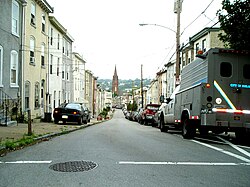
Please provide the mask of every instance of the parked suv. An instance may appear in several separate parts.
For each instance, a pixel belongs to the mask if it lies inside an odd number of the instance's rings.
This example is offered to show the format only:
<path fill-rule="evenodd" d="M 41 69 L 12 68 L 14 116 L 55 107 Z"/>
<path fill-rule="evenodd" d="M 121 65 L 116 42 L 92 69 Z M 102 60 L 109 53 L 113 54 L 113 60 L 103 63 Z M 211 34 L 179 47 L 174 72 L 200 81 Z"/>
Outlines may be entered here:
<path fill-rule="evenodd" d="M 146 125 L 150 124 L 149 123 L 153 124 L 155 123 L 154 118 L 155 113 L 157 112 L 160 106 L 159 104 L 147 104 L 145 107 L 145 108 L 142 113 L 142 119 L 141 119 L 143 124 Z"/>

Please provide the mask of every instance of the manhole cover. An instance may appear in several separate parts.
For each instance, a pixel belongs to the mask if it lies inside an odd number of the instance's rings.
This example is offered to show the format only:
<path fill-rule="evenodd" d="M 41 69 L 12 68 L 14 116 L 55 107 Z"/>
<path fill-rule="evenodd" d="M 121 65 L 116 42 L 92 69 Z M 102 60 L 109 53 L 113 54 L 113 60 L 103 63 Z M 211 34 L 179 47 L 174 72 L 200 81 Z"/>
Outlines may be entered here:
<path fill-rule="evenodd" d="M 51 165 L 49 168 L 55 171 L 64 172 L 79 172 L 88 171 L 97 167 L 97 164 L 95 162 L 89 161 L 69 161 L 71 162 L 58 163 Z"/>

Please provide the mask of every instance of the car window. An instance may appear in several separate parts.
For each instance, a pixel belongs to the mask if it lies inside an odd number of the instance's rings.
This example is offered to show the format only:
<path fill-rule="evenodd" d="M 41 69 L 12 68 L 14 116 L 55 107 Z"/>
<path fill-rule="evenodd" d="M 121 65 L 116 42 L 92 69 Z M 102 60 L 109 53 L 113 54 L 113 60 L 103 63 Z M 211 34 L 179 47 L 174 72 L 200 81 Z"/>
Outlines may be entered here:
<path fill-rule="evenodd" d="M 79 104 L 74 104 L 68 103 L 70 104 L 67 104 L 65 108 L 69 108 L 74 109 L 81 110 L 81 108 Z"/>

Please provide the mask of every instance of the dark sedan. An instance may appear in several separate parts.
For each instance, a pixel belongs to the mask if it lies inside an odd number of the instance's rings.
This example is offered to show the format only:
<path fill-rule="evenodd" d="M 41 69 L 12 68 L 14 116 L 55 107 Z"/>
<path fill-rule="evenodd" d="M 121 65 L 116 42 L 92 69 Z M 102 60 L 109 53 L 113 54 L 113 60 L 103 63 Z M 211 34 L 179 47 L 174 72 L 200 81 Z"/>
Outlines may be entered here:
<path fill-rule="evenodd" d="M 59 106 L 60 107 L 55 108 L 53 114 L 54 122 L 56 125 L 60 121 L 64 122 L 62 123 L 71 122 L 77 122 L 79 125 L 83 123 L 86 124 L 89 120 L 89 113 L 86 112 L 86 107 L 79 103 L 64 103 Z"/>

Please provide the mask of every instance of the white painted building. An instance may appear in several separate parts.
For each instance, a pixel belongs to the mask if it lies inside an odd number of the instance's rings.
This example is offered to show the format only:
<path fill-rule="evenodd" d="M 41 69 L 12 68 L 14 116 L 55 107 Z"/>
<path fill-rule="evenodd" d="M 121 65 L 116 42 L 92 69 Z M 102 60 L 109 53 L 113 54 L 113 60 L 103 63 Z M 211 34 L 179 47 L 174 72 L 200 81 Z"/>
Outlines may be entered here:
<path fill-rule="evenodd" d="M 62 103 L 63 103 L 62 88 L 63 76 L 62 78 L 63 66 L 62 62 L 63 60 L 63 35 L 65 35 L 66 31 L 66 30 L 59 22 L 54 16 L 49 16 L 50 25 L 49 26 L 50 35 L 49 50 L 49 70 L 48 74 L 49 78 L 49 88 L 48 92 L 49 102 L 49 111 L 53 113 L 53 109 L 57 107 Z"/>
<path fill-rule="evenodd" d="M 73 52 L 73 62 L 72 66 L 73 70 L 73 101 L 76 102 L 85 103 L 85 66 L 86 62 L 83 60 L 82 56 L 77 53 Z"/>

